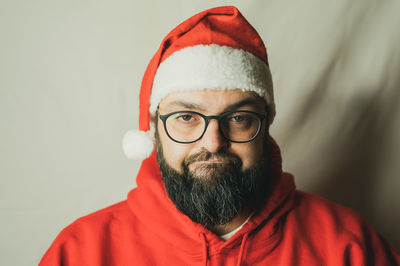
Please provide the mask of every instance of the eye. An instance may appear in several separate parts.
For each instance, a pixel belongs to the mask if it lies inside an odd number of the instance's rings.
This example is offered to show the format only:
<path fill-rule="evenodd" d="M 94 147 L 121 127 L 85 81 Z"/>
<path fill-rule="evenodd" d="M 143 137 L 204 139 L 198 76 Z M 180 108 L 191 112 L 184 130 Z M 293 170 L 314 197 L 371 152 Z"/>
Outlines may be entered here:
<path fill-rule="evenodd" d="M 231 122 L 235 122 L 239 123 L 244 122 L 249 120 L 249 119 L 248 115 L 244 114 L 235 114 L 231 116 L 230 115 L 229 119 Z"/>
<path fill-rule="evenodd" d="M 193 120 L 193 116 L 188 114 L 184 114 L 178 117 L 178 118 L 182 119 L 183 121 L 187 121 L 186 122 L 191 120 L 192 118 Z"/>
<path fill-rule="evenodd" d="M 187 123 L 191 123 L 194 122 L 199 119 L 195 114 L 191 113 L 177 113 L 172 115 L 168 118 L 170 119 L 177 122 Z"/>

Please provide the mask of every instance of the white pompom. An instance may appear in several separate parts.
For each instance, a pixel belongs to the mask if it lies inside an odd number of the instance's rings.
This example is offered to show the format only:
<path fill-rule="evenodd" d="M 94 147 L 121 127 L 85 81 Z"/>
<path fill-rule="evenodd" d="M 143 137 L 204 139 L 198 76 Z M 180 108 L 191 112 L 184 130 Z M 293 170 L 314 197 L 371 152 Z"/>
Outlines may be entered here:
<path fill-rule="evenodd" d="M 142 160 L 150 156 L 154 148 L 153 135 L 151 130 L 146 132 L 138 130 L 130 130 L 124 134 L 122 143 L 124 152 L 127 158 L 137 160 Z"/>

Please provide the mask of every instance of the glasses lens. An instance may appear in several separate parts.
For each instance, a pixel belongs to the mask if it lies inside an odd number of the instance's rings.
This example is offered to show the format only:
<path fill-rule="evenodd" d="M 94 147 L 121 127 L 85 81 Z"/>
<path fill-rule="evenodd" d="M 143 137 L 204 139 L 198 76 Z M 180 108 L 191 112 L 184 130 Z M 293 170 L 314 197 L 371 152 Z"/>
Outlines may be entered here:
<path fill-rule="evenodd" d="M 197 140 L 202 134 L 204 130 L 205 126 L 205 121 L 203 117 L 198 114 L 191 112 L 178 112 L 180 113 L 175 113 L 169 116 L 166 120 L 166 129 L 171 138 L 176 141 L 183 142 L 191 142 Z"/>
<path fill-rule="evenodd" d="M 260 129 L 261 122 L 258 116 L 252 113 L 239 111 L 232 113 L 228 114 L 222 118 L 220 126 L 223 133 L 225 137 L 233 141 L 242 142 L 248 141 L 254 138 L 258 133 Z"/>

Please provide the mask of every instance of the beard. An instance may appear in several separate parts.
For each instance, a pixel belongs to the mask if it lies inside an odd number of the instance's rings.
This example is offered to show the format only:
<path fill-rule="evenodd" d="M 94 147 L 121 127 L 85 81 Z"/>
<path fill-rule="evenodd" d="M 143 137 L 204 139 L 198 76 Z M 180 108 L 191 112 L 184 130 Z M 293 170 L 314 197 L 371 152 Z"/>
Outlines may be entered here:
<path fill-rule="evenodd" d="M 156 130 L 157 158 L 160 169 L 166 190 L 168 195 L 179 211 L 186 215 L 193 221 L 202 225 L 206 228 L 210 229 L 218 225 L 223 225 L 228 223 L 240 214 L 243 210 L 250 209 L 254 211 L 257 208 L 263 203 L 268 193 L 269 187 L 268 166 L 266 153 L 262 158 L 258 163 L 245 170 L 242 170 L 242 161 L 238 156 L 224 151 L 213 153 L 206 151 L 202 151 L 186 158 L 182 164 L 182 174 L 169 166 L 165 159 L 158 134 L 158 130 Z M 265 138 L 264 153 L 268 150 L 268 138 Z M 220 163 L 205 163 L 210 160 L 216 159 Z"/>

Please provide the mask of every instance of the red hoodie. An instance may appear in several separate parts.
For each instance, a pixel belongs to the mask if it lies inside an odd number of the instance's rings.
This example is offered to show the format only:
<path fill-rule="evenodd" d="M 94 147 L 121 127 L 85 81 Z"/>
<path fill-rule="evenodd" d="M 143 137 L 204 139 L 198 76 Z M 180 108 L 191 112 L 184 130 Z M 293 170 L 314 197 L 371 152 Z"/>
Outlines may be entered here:
<path fill-rule="evenodd" d="M 98 265 L 217 265 L 309 265 L 400 265 L 400 255 L 383 239 L 373 230 L 369 223 L 350 209 L 336 204 L 311 194 L 296 190 L 292 175 L 281 172 L 281 162 L 279 148 L 273 143 L 271 147 L 271 164 L 272 174 L 278 177 L 273 190 L 262 209 L 255 213 L 249 221 L 233 236 L 229 240 L 225 241 L 179 212 L 169 198 L 163 185 L 155 154 L 143 161 L 137 177 L 137 187 L 130 192 L 126 200 L 77 220 L 60 233 L 42 259 L 39 265 L 43 266 L 50 265 L 83 265 L 87 266 Z"/>

